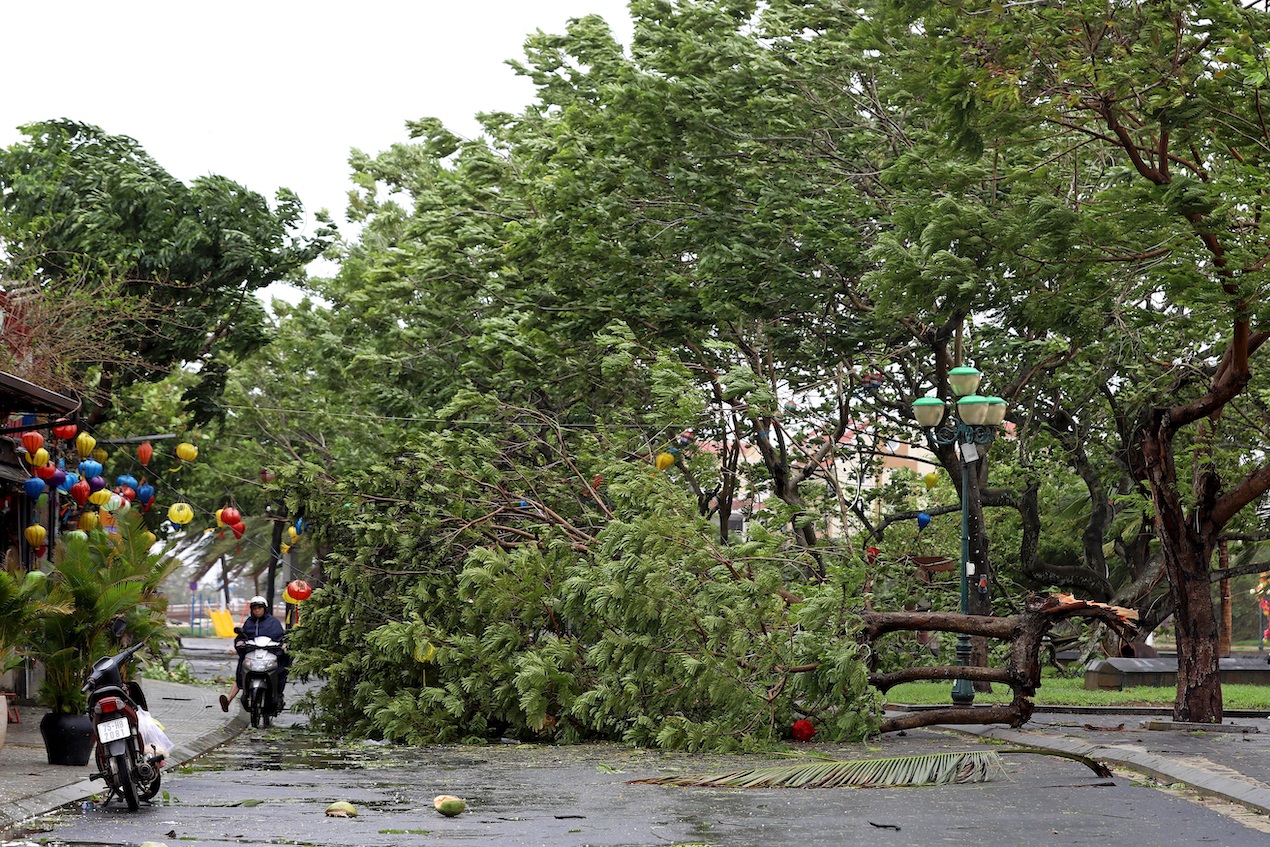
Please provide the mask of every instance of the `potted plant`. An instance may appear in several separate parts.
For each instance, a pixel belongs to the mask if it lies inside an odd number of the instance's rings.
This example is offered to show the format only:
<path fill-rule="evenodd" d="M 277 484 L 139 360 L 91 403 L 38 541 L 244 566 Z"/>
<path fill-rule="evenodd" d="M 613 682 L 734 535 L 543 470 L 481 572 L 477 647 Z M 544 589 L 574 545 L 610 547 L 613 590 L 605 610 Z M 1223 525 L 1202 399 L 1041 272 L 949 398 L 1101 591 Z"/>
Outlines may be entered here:
<path fill-rule="evenodd" d="M 0 567 L 0 677 L 19 666 L 22 660 L 19 648 L 25 644 L 28 633 L 45 615 L 66 613 L 67 608 L 49 605 L 41 600 L 45 592 L 44 573 L 37 571 L 29 573 L 14 573 Z M 7 707 L 4 716 L 0 717 L 0 748 L 4 744 L 7 734 Z"/>
<path fill-rule="evenodd" d="M 47 579 L 46 602 L 65 609 L 64 613 L 44 617 L 32 631 L 31 655 L 43 666 L 44 676 L 35 701 L 51 710 L 40 723 L 50 764 L 86 764 L 92 752 L 91 728 L 85 713 L 86 698 L 80 687 L 96 660 L 115 653 L 126 643 L 172 636 L 166 622 L 167 599 L 157 591 L 163 580 L 177 568 L 177 560 L 150 554 L 154 538 L 143 526 L 139 516 L 122 515 L 117 519 L 111 533 L 100 529 L 65 532 L 55 550 L 53 568 Z"/>

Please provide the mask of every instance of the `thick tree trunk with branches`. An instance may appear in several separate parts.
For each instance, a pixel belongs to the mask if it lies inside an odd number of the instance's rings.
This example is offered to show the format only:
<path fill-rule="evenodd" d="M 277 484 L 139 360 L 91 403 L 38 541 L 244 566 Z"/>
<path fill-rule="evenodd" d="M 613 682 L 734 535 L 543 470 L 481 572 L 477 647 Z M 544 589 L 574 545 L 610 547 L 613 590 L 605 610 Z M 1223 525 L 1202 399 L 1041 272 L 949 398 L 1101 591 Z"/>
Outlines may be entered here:
<path fill-rule="evenodd" d="M 872 644 L 887 633 L 898 631 L 943 631 L 1004 640 L 1010 643 L 1006 668 L 943 666 L 913 667 L 885 674 L 870 675 L 870 683 L 884 693 L 896 685 L 917 680 L 968 679 L 974 682 L 1007 684 L 1013 689 L 1014 697 L 1010 704 L 990 707 L 959 706 L 897 715 L 882 722 L 881 731 L 888 732 L 938 724 L 980 724 L 1005 723 L 1018 728 L 1029 719 L 1033 711 L 1032 699 L 1041 683 L 1041 651 L 1044 638 L 1055 625 L 1074 617 L 1100 621 L 1126 638 L 1136 629 L 1137 614 L 1132 610 L 1079 599 L 1069 595 L 1033 595 L 1027 599 L 1023 613 L 1007 617 L 991 617 L 942 613 L 864 613 L 863 638 Z"/>

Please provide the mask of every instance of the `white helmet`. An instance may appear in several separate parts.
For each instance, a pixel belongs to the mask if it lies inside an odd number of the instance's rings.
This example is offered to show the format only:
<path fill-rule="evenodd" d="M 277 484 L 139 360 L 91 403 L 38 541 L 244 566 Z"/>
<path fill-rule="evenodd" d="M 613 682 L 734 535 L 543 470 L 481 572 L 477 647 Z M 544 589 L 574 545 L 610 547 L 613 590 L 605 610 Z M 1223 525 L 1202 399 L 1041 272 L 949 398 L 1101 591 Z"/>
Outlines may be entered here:
<path fill-rule="evenodd" d="M 268 603 L 265 597 L 260 595 L 256 595 L 251 598 L 248 603 L 249 608 L 258 605 L 268 608 Z"/>

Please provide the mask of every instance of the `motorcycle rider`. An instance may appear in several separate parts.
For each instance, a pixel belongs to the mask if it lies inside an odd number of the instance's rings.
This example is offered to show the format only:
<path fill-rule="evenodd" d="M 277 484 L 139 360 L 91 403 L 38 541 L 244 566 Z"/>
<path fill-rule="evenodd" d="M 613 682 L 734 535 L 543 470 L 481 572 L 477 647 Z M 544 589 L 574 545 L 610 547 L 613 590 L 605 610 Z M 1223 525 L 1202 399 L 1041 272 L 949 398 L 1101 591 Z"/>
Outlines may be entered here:
<path fill-rule="evenodd" d="M 249 640 L 259 636 L 266 637 L 279 642 L 283 642 L 285 632 L 281 623 L 271 614 L 265 597 L 258 595 L 251 598 L 249 602 L 249 615 L 243 622 L 240 633 L 235 636 L 234 649 L 238 654 L 238 662 L 234 682 L 228 695 L 222 694 L 219 699 L 223 711 L 227 712 L 230 704 L 240 691 L 243 680 L 243 663 L 246 655 L 239 650 Z M 282 695 L 285 687 L 290 661 L 289 656 L 281 655 L 279 659 L 278 685 L 279 703 L 279 710 L 285 709 L 285 701 Z"/>

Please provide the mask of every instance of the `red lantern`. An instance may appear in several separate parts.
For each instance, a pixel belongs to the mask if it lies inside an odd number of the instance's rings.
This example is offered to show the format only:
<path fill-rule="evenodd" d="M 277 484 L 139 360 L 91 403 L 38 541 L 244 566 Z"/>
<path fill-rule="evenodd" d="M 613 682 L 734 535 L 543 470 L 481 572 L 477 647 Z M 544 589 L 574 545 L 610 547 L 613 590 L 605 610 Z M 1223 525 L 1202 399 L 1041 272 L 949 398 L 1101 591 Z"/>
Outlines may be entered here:
<path fill-rule="evenodd" d="M 229 526 L 236 539 L 241 539 L 246 529 L 245 525 L 241 520 Z"/>
<path fill-rule="evenodd" d="M 21 443 L 28 453 L 33 455 L 44 446 L 44 438 L 39 432 L 29 431 L 22 434 L 21 439 Z"/>
<path fill-rule="evenodd" d="M 226 506 L 220 510 L 218 518 L 221 522 L 232 527 L 242 521 L 241 512 L 232 506 Z"/>
<path fill-rule="evenodd" d="M 36 476 L 43 480 L 48 481 L 57 473 L 57 467 L 50 462 L 39 467 L 35 468 L 34 472 Z"/>
<path fill-rule="evenodd" d="M 81 479 L 71 486 L 69 493 L 78 506 L 83 507 L 92 492 L 90 485 L 86 480 Z"/>
<path fill-rule="evenodd" d="M 65 421 L 59 421 L 52 429 L 53 434 L 59 439 L 64 440 L 69 440 L 74 439 L 78 432 L 78 428 L 76 424 Z"/>
<path fill-rule="evenodd" d="M 287 592 L 298 602 L 306 600 L 311 596 L 312 590 L 308 583 L 302 580 L 296 579 L 287 584 Z"/>
<path fill-rule="evenodd" d="M 267 484 L 275 480 L 275 475 L 273 471 L 269 469 L 261 469 L 259 472 L 259 477 L 262 483 Z"/>
<path fill-rule="evenodd" d="M 150 442 L 146 441 L 140 444 L 137 449 L 137 458 L 143 466 L 147 466 L 153 455 L 153 448 Z"/>
<path fill-rule="evenodd" d="M 135 490 L 132 487 L 125 485 L 117 487 L 116 491 L 122 498 L 130 503 L 134 501 L 137 495 Z"/>
<path fill-rule="evenodd" d="M 794 722 L 791 728 L 791 733 L 793 740 L 800 742 L 806 742 L 811 740 L 815 734 L 815 727 L 811 722 L 805 719 L 799 719 Z"/>

